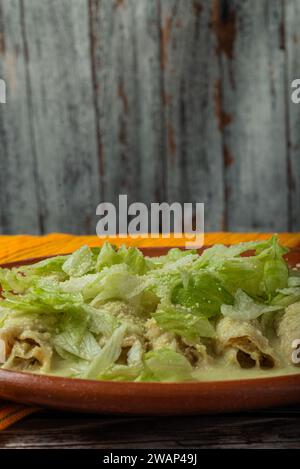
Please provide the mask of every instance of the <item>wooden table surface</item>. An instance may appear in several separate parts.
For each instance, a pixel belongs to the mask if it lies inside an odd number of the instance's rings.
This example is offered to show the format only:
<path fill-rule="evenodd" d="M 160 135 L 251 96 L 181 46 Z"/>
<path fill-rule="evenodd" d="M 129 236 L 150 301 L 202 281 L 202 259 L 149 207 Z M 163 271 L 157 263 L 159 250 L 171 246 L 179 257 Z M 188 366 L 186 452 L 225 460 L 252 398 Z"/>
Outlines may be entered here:
<path fill-rule="evenodd" d="M 44 411 L 30 416 L 5 430 L 0 433 L 0 448 L 40 448 L 44 449 L 59 448 L 134 449 L 141 448 L 145 449 L 162 448 L 174 449 L 197 448 L 300 448 L 300 406 L 287 408 L 272 409 L 235 414 L 221 415 L 183 417 L 124 417 L 63 413 L 51 411 Z"/>

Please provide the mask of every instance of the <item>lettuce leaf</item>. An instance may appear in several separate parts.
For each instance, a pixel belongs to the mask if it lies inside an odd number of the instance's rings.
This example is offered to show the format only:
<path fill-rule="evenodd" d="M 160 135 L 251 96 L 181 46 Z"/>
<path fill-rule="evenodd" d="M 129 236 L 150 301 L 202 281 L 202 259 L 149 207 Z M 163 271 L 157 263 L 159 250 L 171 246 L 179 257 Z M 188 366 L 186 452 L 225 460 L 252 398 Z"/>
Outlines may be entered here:
<path fill-rule="evenodd" d="M 57 335 L 54 339 L 54 345 L 59 352 L 61 349 L 84 360 L 91 360 L 100 353 L 101 349 L 92 333 L 91 332 L 87 332 L 81 336 L 78 337 L 78 335 L 74 329 L 69 329 Z"/>
<path fill-rule="evenodd" d="M 119 257 L 114 246 L 111 244 L 107 242 L 105 242 L 101 248 L 98 256 L 96 262 L 96 271 L 100 271 L 105 267 L 111 267 L 112 265 L 120 263 Z"/>
<path fill-rule="evenodd" d="M 196 264 L 201 267 L 205 267 L 217 274 L 224 287 L 233 295 L 240 288 L 249 295 L 255 298 L 263 298 L 268 299 L 276 294 L 276 289 L 287 287 L 288 273 L 288 267 L 286 262 L 282 256 L 288 251 L 280 245 L 277 238 L 274 236 L 268 240 L 248 243 L 242 243 L 228 247 L 217 245 L 204 252 Z M 255 251 L 255 256 L 240 256 L 250 250 Z"/>
<path fill-rule="evenodd" d="M 124 245 L 119 248 L 118 253 L 121 259 L 121 262 L 126 264 L 128 266 L 128 270 L 132 273 L 137 275 L 141 275 L 145 274 L 148 270 L 151 264 L 151 260 L 146 260 L 141 251 L 134 247 L 127 247 Z"/>
<path fill-rule="evenodd" d="M 32 264 L 19 267 L 18 270 L 26 275 L 31 274 L 42 276 L 46 275 L 57 274 L 63 273 L 61 274 L 65 276 L 65 274 L 62 270 L 63 265 L 69 256 L 67 255 L 62 255 L 60 256 L 54 256 Z"/>
<path fill-rule="evenodd" d="M 266 305 L 262 303 L 256 303 L 253 299 L 240 289 L 238 289 L 235 295 L 235 300 L 233 305 L 229 305 L 223 304 L 221 307 L 221 312 L 223 316 L 238 320 L 247 321 L 253 320 L 266 313 L 282 310 L 281 306 L 270 305 Z"/>
<path fill-rule="evenodd" d="M 81 293 L 84 299 L 88 300 L 92 298 L 97 294 L 98 290 L 97 285 L 99 284 L 102 277 L 101 274 L 96 273 L 87 274 L 81 277 L 73 277 L 60 283 L 59 287 L 62 292 L 71 293 Z"/>
<path fill-rule="evenodd" d="M 264 283 L 264 262 L 254 257 L 236 257 L 238 258 L 227 259 L 217 271 L 220 280 L 224 286 L 233 296 L 238 289 L 242 290 L 252 297 L 261 297 L 265 294 Z"/>
<path fill-rule="evenodd" d="M 194 314 L 199 314 L 207 318 L 211 317 L 220 313 L 220 309 L 223 304 L 233 304 L 233 297 L 223 286 L 214 274 L 202 271 L 198 273 L 190 278 L 190 279 L 185 286 L 184 283 L 178 284 L 173 288 L 171 299 L 173 304 L 177 304 L 183 306 Z"/>
<path fill-rule="evenodd" d="M 91 249 L 85 245 L 80 248 L 67 258 L 62 267 L 62 269 L 65 273 L 71 277 L 80 277 L 88 273 L 93 267 L 93 255 Z"/>
<path fill-rule="evenodd" d="M 277 294 L 272 300 L 270 304 L 273 305 L 279 305 L 285 308 L 286 307 L 290 305 L 299 301 L 300 301 L 300 287 L 289 287 L 282 289 L 278 290 Z"/>
<path fill-rule="evenodd" d="M 151 316 L 154 318 L 161 329 L 167 331 L 172 332 L 191 341 L 199 341 L 199 337 L 215 337 L 215 329 L 206 317 L 196 316 L 183 310 L 183 308 L 179 309 L 168 305 L 161 308 Z"/>
<path fill-rule="evenodd" d="M 146 287 L 146 283 L 142 279 L 142 278 L 129 272 L 126 265 L 122 264 L 123 265 L 112 267 L 106 271 L 104 275 L 91 286 L 89 288 L 95 287 L 94 292 L 97 290 L 98 292 L 94 299 L 92 300 L 91 305 L 96 306 L 105 301 L 113 299 L 126 300 L 133 300 L 141 294 Z M 86 291 L 84 295 L 87 295 Z"/>
<path fill-rule="evenodd" d="M 288 287 L 292 288 L 295 287 L 300 287 L 300 276 L 296 277 L 298 276 L 291 276 L 290 278 L 289 276 L 288 283 Z"/>
<path fill-rule="evenodd" d="M 212 270 L 220 268 L 226 260 L 235 258 L 248 251 L 253 250 L 257 248 L 259 244 L 256 242 L 246 242 L 228 246 L 220 244 L 216 244 L 213 246 L 204 250 L 201 255 L 197 261 L 197 268 L 203 268 L 208 267 Z"/>
<path fill-rule="evenodd" d="M 143 277 L 147 287 L 163 302 L 170 302 L 172 291 L 176 285 L 182 281 L 183 275 L 193 269 L 193 266 L 199 255 L 193 253 L 193 251 L 183 251 L 174 249 L 177 254 L 174 256 L 170 256 L 171 261 L 168 261 L 168 254 L 165 259 L 160 268 L 152 269 L 145 275 Z M 172 249 L 168 252 L 174 251 Z M 178 255 L 179 251 L 180 255 Z"/>
<path fill-rule="evenodd" d="M 3 291 L 9 291 L 17 293 L 24 293 L 29 288 L 40 282 L 45 278 L 50 278 L 58 280 L 63 280 L 66 278 L 66 274 L 62 270 L 62 266 L 68 257 L 69 256 L 58 256 L 43 260 L 33 264 L 17 267 L 11 269 L 5 268 L 0 268 L 0 284 Z"/>
<path fill-rule="evenodd" d="M 143 370 L 143 366 L 134 365 L 136 366 L 119 365 L 115 365 L 110 368 L 99 374 L 98 379 L 101 380 L 125 381 L 135 381 L 139 377 Z"/>
<path fill-rule="evenodd" d="M 102 335 L 108 337 L 110 337 L 118 325 L 117 319 L 112 315 L 103 310 L 94 308 L 89 305 L 89 313 L 90 311 L 89 320 L 89 330 L 93 333 L 97 335 Z"/>
<path fill-rule="evenodd" d="M 187 256 L 193 255 L 197 255 L 197 251 L 193 249 L 187 250 L 185 250 L 177 248 L 171 248 L 168 252 L 166 256 L 164 256 L 165 263 L 172 262 L 176 261 L 183 258 Z"/>
<path fill-rule="evenodd" d="M 125 334 L 126 330 L 126 326 L 122 325 L 113 332 L 113 333 L 101 351 L 92 361 L 90 366 L 85 374 L 85 377 L 91 379 L 98 379 L 100 375 L 113 365 L 119 357 L 121 353 L 121 348 L 122 344 Z"/>
<path fill-rule="evenodd" d="M 24 295 L 16 295 L 9 293 L 4 293 L 4 298 L 1 302 L 1 307 L 6 308 L 10 308 L 14 310 L 18 310 L 29 313 L 32 312 L 43 314 L 55 312 L 61 312 L 65 311 L 72 314 L 84 310 L 82 295 L 76 294 L 63 293 L 56 290 L 52 291 L 34 287 Z"/>
<path fill-rule="evenodd" d="M 133 344 L 128 352 L 127 359 L 128 365 L 133 366 L 140 366 L 142 365 L 143 351 L 143 347 L 140 341 L 140 340 L 137 339 Z"/>
<path fill-rule="evenodd" d="M 0 284 L 3 291 L 11 291 L 17 293 L 23 293 L 30 287 L 32 283 L 31 279 L 21 274 L 17 268 L 10 269 L 4 268 L 0 268 Z"/>
<path fill-rule="evenodd" d="M 144 359 L 145 371 L 143 377 L 142 375 L 140 381 L 158 381 L 165 382 L 188 381 L 193 381 L 192 373 L 193 369 L 191 365 L 183 355 L 167 348 L 146 352 Z"/>
<path fill-rule="evenodd" d="M 257 259 L 264 260 L 264 278 L 263 278 L 265 290 L 267 295 L 274 296 L 277 290 L 287 287 L 288 283 L 289 271 L 288 266 L 286 262 L 282 256 L 288 252 L 288 250 L 280 245 L 277 238 L 274 235 L 270 240 L 266 242 L 264 248 L 257 249 Z"/>
<path fill-rule="evenodd" d="M 114 246 L 108 243 L 104 243 L 101 249 L 97 259 L 96 266 L 96 271 L 101 271 L 105 267 L 110 267 L 116 264 L 124 264 L 128 266 L 128 270 L 133 274 L 142 275 L 147 271 L 150 264 L 152 260 L 146 260 L 141 251 L 134 247 L 127 247 L 123 244 L 117 251 Z"/>

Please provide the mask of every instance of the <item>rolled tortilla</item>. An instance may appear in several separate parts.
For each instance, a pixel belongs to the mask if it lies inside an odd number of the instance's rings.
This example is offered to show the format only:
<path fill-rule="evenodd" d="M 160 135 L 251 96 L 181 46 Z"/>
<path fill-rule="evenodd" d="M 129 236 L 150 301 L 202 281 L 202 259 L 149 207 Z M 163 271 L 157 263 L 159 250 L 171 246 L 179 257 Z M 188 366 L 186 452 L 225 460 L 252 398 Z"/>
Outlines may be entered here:
<path fill-rule="evenodd" d="M 242 368 L 251 368 L 256 367 L 264 369 L 273 368 L 278 365 L 278 360 L 273 350 L 270 346 L 267 338 L 263 336 L 257 321 L 245 322 L 247 321 L 240 321 L 225 317 L 218 322 L 217 329 L 217 353 L 224 355 L 225 360 L 231 363 L 235 362 Z"/>
<path fill-rule="evenodd" d="M 177 337 L 177 352 L 183 353 L 192 366 L 197 368 L 202 367 L 206 367 L 213 362 L 213 358 L 208 354 L 206 345 L 202 343 L 195 343 L 191 342 L 185 338 Z"/>
<path fill-rule="evenodd" d="M 0 347 L 1 351 L 0 358 L 2 364 L 3 362 L 2 368 L 7 369 L 16 369 L 20 370 L 29 369 L 35 369 L 41 372 L 46 372 L 50 370 L 52 354 L 52 348 L 49 342 L 50 336 L 48 333 L 40 332 L 28 329 L 23 330 L 19 327 L 13 326 L 11 327 L 3 328 L 0 333 Z"/>
<path fill-rule="evenodd" d="M 280 340 L 280 349 L 284 357 L 288 362 L 299 366 L 300 364 L 295 363 L 292 358 L 292 355 L 295 350 L 293 346 L 293 342 L 300 339 L 300 301 L 287 307 L 283 316 L 278 326 L 277 331 L 278 336 Z"/>
<path fill-rule="evenodd" d="M 4 363 L 6 360 L 6 345 L 4 341 L 5 340 L 0 339 L 0 364 Z"/>
<path fill-rule="evenodd" d="M 193 366 L 197 367 L 207 365 L 211 360 L 208 355 L 206 346 L 201 343 L 194 344 L 185 338 L 177 336 L 173 333 L 164 331 L 160 328 L 155 319 L 151 318 L 146 323 L 146 332 L 145 334 L 148 350 L 156 350 L 167 347 L 179 353 L 182 353 Z"/>

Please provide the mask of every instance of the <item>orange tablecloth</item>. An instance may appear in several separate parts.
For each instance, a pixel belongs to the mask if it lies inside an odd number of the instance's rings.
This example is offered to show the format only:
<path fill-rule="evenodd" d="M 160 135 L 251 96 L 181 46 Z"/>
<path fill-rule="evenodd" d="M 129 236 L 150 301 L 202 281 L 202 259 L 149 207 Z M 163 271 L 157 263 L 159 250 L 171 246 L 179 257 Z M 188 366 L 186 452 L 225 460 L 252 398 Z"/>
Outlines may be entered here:
<path fill-rule="evenodd" d="M 104 241 L 95 236 L 77 236 L 66 234 L 54 233 L 43 236 L 15 235 L 11 236 L 0 236 L 0 263 L 2 263 L 29 258 L 51 255 L 67 253 L 71 252 L 84 244 L 91 246 L 99 246 Z M 271 235 L 268 233 L 231 233 L 217 232 L 215 233 L 209 233 L 205 234 L 205 244 L 209 245 L 217 243 L 232 244 L 238 243 L 242 241 L 250 241 L 260 239 L 267 239 Z M 184 241 L 179 239 L 139 239 L 135 240 L 129 239 L 125 239 L 111 238 L 110 241 L 116 245 L 120 245 L 124 243 L 128 245 L 134 245 L 139 247 L 156 246 L 183 246 Z M 279 236 L 281 243 L 290 247 L 300 246 L 300 233 L 281 233 Z"/>
<path fill-rule="evenodd" d="M 42 256 L 68 253 L 85 244 L 92 246 L 99 246 L 103 241 L 96 236 L 76 236 L 65 234 L 59 234 L 55 233 L 44 236 L 15 235 L 11 236 L 0 236 L 0 263 Z M 219 233 L 209 233 L 205 235 L 205 244 L 209 245 L 217 243 L 234 244 L 243 241 L 248 241 L 267 238 L 271 235 L 267 233 L 260 234 L 256 233 Z M 5 403 L 0 404 L 0 431 L 29 414 L 34 413 L 37 409 L 15 404 Z M 124 243 L 141 247 L 152 246 L 183 246 L 184 241 L 179 239 L 138 239 L 134 240 L 126 239 L 111 238 L 110 241 L 115 244 L 119 245 Z M 281 243 L 287 246 L 292 247 L 300 246 L 300 233 L 283 233 L 279 235 Z"/>

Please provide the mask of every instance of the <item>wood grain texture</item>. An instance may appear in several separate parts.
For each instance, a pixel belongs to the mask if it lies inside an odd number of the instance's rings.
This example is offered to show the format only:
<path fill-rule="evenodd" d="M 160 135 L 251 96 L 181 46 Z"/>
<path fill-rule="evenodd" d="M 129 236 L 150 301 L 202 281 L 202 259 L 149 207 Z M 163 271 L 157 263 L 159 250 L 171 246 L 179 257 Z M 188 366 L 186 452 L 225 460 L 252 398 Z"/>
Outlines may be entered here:
<path fill-rule="evenodd" d="M 204 202 L 206 206 L 206 230 L 265 231 L 299 230 L 300 189 L 299 122 L 299 106 L 290 101 L 290 82 L 299 76 L 299 33 L 300 8 L 298 0 L 103 0 L 0 0 L 0 77 L 7 78 L 8 104 L 0 106 L 0 233 L 66 231 L 76 233 L 94 233 L 96 222 L 95 207 L 102 200 L 115 202 L 119 194 L 127 193 L 130 201 Z"/>
<path fill-rule="evenodd" d="M 288 130 L 288 181 L 290 208 L 290 230 L 300 230 L 300 136 L 299 132 L 300 124 L 300 106 L 292 102 L 291 97 L 291 84 L 293 80 L 300 77 L 300 33 L 299 29 L 300 13 L 300 3 L 296 0 L 290 0 L 284 3 L 284 9 L 285 17 L 284 26 L 286 54 L 286 98 L 288 110 L 287 120 Z"/>
<path fill-rule="evenodd" d="M 134 418 L 84 415 L 49 412 L 31 416 L 0 433 L 0 448 L 41 448 L 45 449 L 58 448 L 136 449 L 141 448 L 175 448 L 179 449 L 198 448 L 300 448 L 300 439 L 299 408 L 286 408 L 239 414 L 225 415 L 185 417 L 166 417 L 154 418 L 146 417 Z"/>
<path fill-rule="evenodd" d="M 218 40 L 218 51 L 222 76 L 222 109 L 224 133 L 223 142 L 224 161 L 226 169 L 225 175 L 227 212 L 227 228 L 245 232 L 249 227 L 263 231 L 270 230 L 279 231 L 288 229 L 287 149 L 285 111 L 285 53 L 282 41 L 282 29 L 283 13 L 281 0 L 246 0 L 242 2 L 235 0 L 222 0 L 216 12 L 215 29 Z"/>
<path fill-rule="evenodd" d="M 30 88 L 31 116 L 33 128 L 39 187 L 41 218 L 44 231 L 71 231 L 75 233 L 93 232 L 95 228 L 95 212 L 100 193 L 97 162 L 95 113 L 92 88 L 90 52 L 89 20 L 88 3 L 84 0 L 71 1 L 67 0 L 32 0 L 28 2 L 21 1 L 23 7 L 25 38 L 27 47 Z"/>
<path fill-rule="evenodd" d="M 114 202 L 119 194 L 127 194 L 130 201 L 138 201 L 149 202 L 163 199 L 163 186 L 162 133 L 160 66 L 158 8 L 156 0 L 141 1 L 137 0 L 111 1 L 113 0 L 91 0 L 94 76 L 95 96 L 98 113 L 99 154 L 105 190 L 105 200 Z"/>
<path fill-rule="evenodd" d="M 215 53 L 216 43 L 212 28 L 213 2 L 202 2 L 198 0 L 161 0 L 161 64 L 163 75 L 163 87 L 165 128 L 165 147 L 167 163 L 167 192 L 169 201 L 194 202 L 205 202 L 205 230 L 218 230 L 223 226 L 224 204 L 222 141 L 221 129 L 217 110 L 218 102 L 217 89 L 220 78 L 217 57 Z"/>
<path fill-rule="evenodd" d="M 0 3 L 0 77 L 5 80 L 7 92 L 7 103 L 0 106 L 0 231 L 5 233 L 24 232 L 39 233 L 39 221 L 38 217 L 39 209 L 36 191 L 35 159 L 30 122 L 30 104 L 28 98 L 28 85 L 27 68 L 20 6 L 18 0 L 12 0 Z"/>

